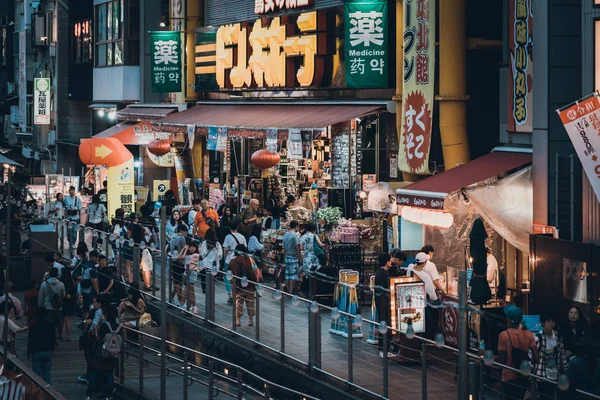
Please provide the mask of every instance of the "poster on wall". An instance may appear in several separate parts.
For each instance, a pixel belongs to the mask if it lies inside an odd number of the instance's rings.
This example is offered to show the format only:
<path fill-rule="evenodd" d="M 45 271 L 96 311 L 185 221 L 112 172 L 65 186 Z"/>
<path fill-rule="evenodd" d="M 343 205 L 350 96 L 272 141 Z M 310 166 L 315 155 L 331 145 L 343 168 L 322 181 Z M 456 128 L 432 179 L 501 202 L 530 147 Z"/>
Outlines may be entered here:
<path fill-rule="evenodd" d="M 168 190 L 170 190 L 170 180 L 154 180 L 153 183 L 153 201 L 160 201 L 164 200 L 165 195 Z"/>
<path fill-rule="evenodd" d="M 557 111 L 579 158 L 588 179 L 593 189 L 596 196 L 600 199 L 600 158 L 597 152 L 600 148 L 600 98 L 597 93 L 574 103 Z"/>
<path fill-rule="evenodd" d="M 588 303 L 587 292 L 587 263 L 585 262 L 567 259 L 563 259 L 563 296 L 564 298 L 575 302 L 587 304 Z"/>
<path fill-rule="evenodd" d="M 208 128 L 207 145 L 207 150 L 214 151 L 217 149 L 218 136 L 219 132 L 217 127 L 212 126 Z"/>
<path fill-rule="evenodd" d="M 311 160 L 312 158 L 313 142 L 313 135 L 312 131 L 302 131 L 301 133 L 302 147 L 302 155 L 305 160 Z"/>
<path fill-rule="evenodd" d="M 435 18 L 436 12 L 434 0 L 421 0 L 417 2 L 405 2 L 404 33 L 404 67 L 403 106 L 401 132 L 399 143 L 398 164 L 400 171 L 414 174 L 429 175 L 429 158 L 432 130 L 434 97 L 435 55 Z"/>
<path fill-rule="evenodd" d="M 398 178 L 398 160 L 396 155 L 394 153 L 390 158 L 390 178 Z"/>
<path fill-rule="evenodd" d="M 300 130 L 296 129 L 289 129 L 288 133 L 287 150 L 287 159 L 303 159 L 302 148 L 302 139 Z"/>
<path fill-rule="evenodd" d="M 216 151 L 225 152 L 227 149 L 227 127 L 218 127 L 217 130 L 217 136 Z"/>
<path fill-rule="evenodd" d="M 533 55 L 532 51 L 533 39 L 533 11 L 532 6 L 533 0 L 510 0 L 509 7 L 509 58 L 508 119 L 508 132 L 518 132 L 533 133 L 533 125 L 532 102 L 533 96 L 532 89 Z"/>
<path fill-rule="evenodd" d="M 278 131 L 277 129 L 273 129 L 271 128 L 266 130 L 266 144 L 267 150 L 271 153 L 277 153 L 278 151 Z"/>
<path fill-rule="evenodd" d="M 383 1 L 371 1 L 361 2 L 344 2 L 345 13 L 344 17 L 345 41 L 346 86 L 350 88 L 388 88 L 388 30 L 387 3 Z"/>
<path fill-rule="evenodd" d="M 50 78 L 34 78 L 34 125 L 50 125 Z"/>
<path fill-rule="evenodd" d="M 108 186 L 108 214 L 109 218 L 114 217 L 116 210 L 120 208 L 124 209 L 126 215 L 134 210 L 134 196 L 135 192 L 134 175 L 134 159 L 131 158 L 121 164 L 113 167 L 109 167 L 107 176 Z"/>
<path fill-rule="evenodd" d="M 181 42 L 181 33 L 178 31 L 154 31 L 150 33 L 150 56 L 151 80 L 152 92 L 159 92 L 163 93 L 174 92 L 181 92 L 182 80 L 182 72 L 181 59 L 182 55 Z"/>

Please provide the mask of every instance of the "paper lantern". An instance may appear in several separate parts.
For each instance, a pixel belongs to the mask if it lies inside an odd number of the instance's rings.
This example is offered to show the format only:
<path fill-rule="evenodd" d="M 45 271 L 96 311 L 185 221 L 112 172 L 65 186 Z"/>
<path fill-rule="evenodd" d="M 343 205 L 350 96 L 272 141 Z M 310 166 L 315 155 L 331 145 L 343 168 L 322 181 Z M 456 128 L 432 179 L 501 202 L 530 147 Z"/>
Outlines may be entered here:
<path fill-rule="evenodd" d="M 167 139 L 162 139 L 160 140 L 155 140 L 148 144 L 147 148 L 149 152 L 157 156 L 162 156 L 170 152 L 171 146 L 171 141 Z"/>
<path fill-rule="evenodd" d="M 280 162 L 280 157 L 279 153 L 270 153 L 267 149 L 259 150 L 252 154 L 251 159 L 252 164 L 258 168 L 263 169 L 267 169 L 272 167 L 276 165 Z"/>

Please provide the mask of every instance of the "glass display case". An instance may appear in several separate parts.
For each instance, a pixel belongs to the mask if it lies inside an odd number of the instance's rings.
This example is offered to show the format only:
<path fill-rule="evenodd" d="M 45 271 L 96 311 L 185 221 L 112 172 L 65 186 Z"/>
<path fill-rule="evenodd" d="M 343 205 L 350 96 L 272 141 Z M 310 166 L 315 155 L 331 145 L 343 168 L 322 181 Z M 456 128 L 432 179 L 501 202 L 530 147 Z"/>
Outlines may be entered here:
<path fill-rule="evenodd" d="M 390 280 L 391 323 L 393 328 L 405 333 L 408 327 L 409 321 L 412 321 L 412 325 L 415 333 L 420 333 L 425 332 L 425 319 L 426 293 L 424 283 L 418 276 L 411 277 L 405 276 L 392 278 Z"/>

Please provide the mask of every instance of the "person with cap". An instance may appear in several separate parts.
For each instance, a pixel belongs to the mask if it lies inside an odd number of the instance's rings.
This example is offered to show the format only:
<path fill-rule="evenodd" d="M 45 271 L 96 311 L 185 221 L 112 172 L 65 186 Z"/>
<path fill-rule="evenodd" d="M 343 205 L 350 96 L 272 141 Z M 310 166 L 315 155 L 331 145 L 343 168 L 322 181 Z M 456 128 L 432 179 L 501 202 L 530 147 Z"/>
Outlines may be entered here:
<path fill-rule="evenodd" d="M 410 264 L 407 269 L 407 276 L 417 276 L 424 282 L 427 296 L 429 297 L 429 301 L 438 301 L 438 296 L 436 291 L 436 287 L 431 276 L 425 269 L 426 265 L 429 260 L 429 255 L 423 252 L 421 252 L 416 255 L 414 264 Z"/>
<path fill-rule="evenodd" d="M 390 310 L 390 277 L 388 270 L 391 265 L 391 255 L 388 253 L 383 253 L 378 256 L 379 267 L 376 272 L 375 277 L 375 301 L 379 322 L 384 322 L 389 326 L 391 325 Z M 384 358 L 383 345 L 383 335 L 379 332 L 378 345 L 380 358 Z M 387 329 L 388 344 L 392 337 L 392 333 L 391 329 Z M 387 353 L 387 358 L 395 356 L 390 352 Z"/>
<path fill-rule="evenodd" d="M 532 354 L 535 362 L 539 361 L 539 353 L 536 344 L 535 338 L 532 332 L 524 329 L 521 326 L 523 315 L 521 309 L 513 305 L 508 305 L 504 307 L 504 312 L 507 318 L 507 329 L 500 333 L 498 344 L 498 362 L 514 369 L 520 370 L 524 362 L 530 363 L 528 352 Z M 503 368 L 502 373 L 502 390 L 506 399 L 522 399 L 529 388 L 529 378 L 508 368 Z M 530 367 L 528 364 L 527 368 L 529 372 Z"/>
<path fill-rule="evenodd" d="M 445 294 L 445 290 L 441 282 L 440 276 L 437 269 L 436 265 L 432 261 L 434 254 L 434 250 L 433 246 L 429 245 L 425 245 L 421 250 L 421 252 L 426 254 L 429 257 L 427 262 L 425 265 L 424 270 L 431 278 L 435 287 Z"/>

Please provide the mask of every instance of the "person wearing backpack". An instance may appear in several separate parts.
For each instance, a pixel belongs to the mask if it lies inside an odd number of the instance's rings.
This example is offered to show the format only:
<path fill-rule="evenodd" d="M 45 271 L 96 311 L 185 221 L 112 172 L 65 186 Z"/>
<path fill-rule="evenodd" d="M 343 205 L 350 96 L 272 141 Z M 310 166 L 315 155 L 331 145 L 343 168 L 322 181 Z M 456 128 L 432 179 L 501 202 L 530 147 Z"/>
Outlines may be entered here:
<path fill-rule="evenodd" d="M 114 371 L 118 362 L 118 357 L 122 349 L 122 338 L 120 335 L 121 326 L 117 320 L 117 309 L 113 306 L 109 305 L 103 307 L 104 320 L 98 327 L 96 338 L 97 339 L 90 362 L 90 370 L 88 378 L 87 396 L 86 399 L 90 399 L 96 386 L 103 389 L 103 397 L 105 400 L 112 399 L 112 395 L 114 384 Z"/>
<path fill-rule="evenodd" d="M 248 326 L 254 326 L 253 319 L 255 312 L 255 285 L 253 282 L 256 280 L 254 275 L 253 266 L 248 255 L 248 250 L 245 245 L 239 244 L 235 250 L 236 256 L 228 263 L 234 275 L 240 278 L 235 278 L 236 290 L 236 325 L 241 327 L 241 318 L 243 315 L 243 307 L 245 302 L 248 316 Z M 241 281 L 244 277 L 248 281 Z"/>
<path fill-rule="evenodd" d="M 58 271 L 56 268 L 52 268 L 49 273 L 49 277 L 41 284 L 38 300 L 38 307 L 47 309 L 47 318 L 55 327 L 57 337 L 58 337 L 60 328 L 62 323 L 61 310 L 62 312 L 63 300 L 66 295 L 65 286 L 58 278 Z"/>
<path fill-rule="evenodd" d="M 229 226 L 230 232 L 225 238 L 223 245 L 223 250 L 225 261 L 224 272 L 226 273 L 229 268 L 229 262 L 233 259 L 235 255 L 234 251 L 238 245 L 248 246 L 245 238 L 242 234 L 237 232 L 237 230 L 240 222 L 236 219 L 231 222 Z M 229 280 L 225 279 L 225 284 L 228 295 L 228 304 L 232 304 L 233 302 L 231 284 Z"/>
<path fill-rule="evenodd" d="M 554 315 L 550 312 L 542 312 L 540 319 L 543 329 L 535 334 L 536 345 L 540 356 L 539 362 L 535 363 L 532 369 L 532 374 L 536 376 L 545 378 L 556 383 L 561 374 L 566 373 L 567 365 L 567 357 L 562 338 L 554 329 L 556 324 Z M 555 398 L 556 385 L 545 381 L 538 382 L 538 392 L 544 396 L 551 398 Z"/>
<path fill-rule="evenodd" d="M 523 315 L 521 309 L 513 305 L 507 305 L 504 309 L 508 325 L 506 330 L 500 333 L 498 344 L 498 362 L 514 369 L 520 370 L 522 362 L 529 362 L 529 351 L 533 356 L 533 362 L 539 361 L 539 354 L 533 333 L 522 328 L 521 325 Z M 528 378 L 508 368 L 503 368 L 502 373 L 502 390 L 506 399 L 522 399 L 530 386 Z"/>

